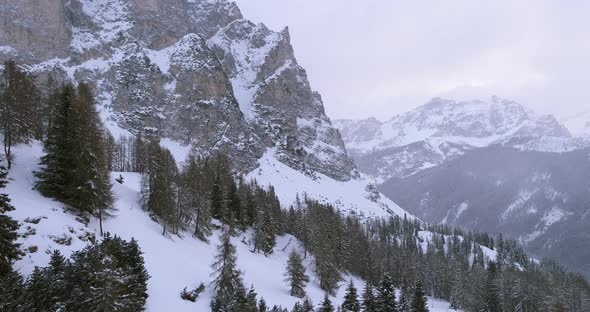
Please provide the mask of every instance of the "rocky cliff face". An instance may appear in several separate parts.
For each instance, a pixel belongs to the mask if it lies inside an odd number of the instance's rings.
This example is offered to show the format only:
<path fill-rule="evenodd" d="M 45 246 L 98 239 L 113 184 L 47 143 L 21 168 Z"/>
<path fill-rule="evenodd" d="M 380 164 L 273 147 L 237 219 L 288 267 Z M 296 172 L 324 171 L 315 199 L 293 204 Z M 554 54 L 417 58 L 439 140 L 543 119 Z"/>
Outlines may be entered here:
<path fill-rule="evenodd" d="M 95 86 L 103 115 L 133 133 L 154 134 L 191 145 L 196 152 L 205 155 L 221 149 L 234 158 L 240 170 L 251 170 L 267 148 L 274 147 L 276 159 L 311 176 L 320 173 L 342 181 L 352 179 L 355 171 L 340 136 L 325 113 L 320 95 L 311 89 L 304 69 L 297 63 L 287 29 L 277 32 L 245 20 L 235 4 L 224 0 L 72 0 L 68 1 L 8 0 L 0 3 L 0 62 L 13 57 L 43 79 L 51 75 L 59 80 L 87 80 Z"/>

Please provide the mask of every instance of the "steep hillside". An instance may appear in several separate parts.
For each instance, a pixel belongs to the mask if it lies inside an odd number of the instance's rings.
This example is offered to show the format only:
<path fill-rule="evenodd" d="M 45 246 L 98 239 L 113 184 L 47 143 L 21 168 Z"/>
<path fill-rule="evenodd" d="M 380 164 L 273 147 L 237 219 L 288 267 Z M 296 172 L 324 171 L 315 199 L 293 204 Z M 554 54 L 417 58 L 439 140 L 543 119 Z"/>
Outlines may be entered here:
<path fill-rule="evenodd" d="M 219 232 L 213 233 L 209 244 L 193 238 L 190 233 L 183 233 L 178 236 L 166 237 L 161 235 L 161 226 L 153 221 L 139 206 L 140 176 L 134 173 L 113 173 L 114 191 L 117 199 L 115 205 L 117 211 L 114 217 L 106 222 L 105 230 L 126 239 L 136 238 L 145 254 L 146 266 L 151 277 L 148 283 L 148 294 L 147 311 L 208 311 L 212 291 L 209 287 L 196 303 L 181 300 L 179 294 L 184 287 L 195 287 L 202 282 L 207 285 L 211 282 L 212 264 L 219 238 Z M 11 214 L 21 225 L 19 242 L 27 254 L 14 266 L 21 272 L 27 275 L 31 273 L 35 266 L 45 266 L 49 261 L 49 252 L 57 249 L 67 256 L 85 246 L 92 237 L 98 237 L 98 222 L 93 218 L 88 226 L 78 220 L 71 213 L 64 211 L 62 204 L 43 197 L 32 189 L 35 179 L 32 172 L 38 169 L 37 164 L 42 153 L 41 145 L 35 142 L 32 146 L 20 145 L 15 150 L 16 163 L 10 173 L 10 182 L 6 190 L 16 208 Z M 290 296 L 288 287 L 283 280 L 283 274 L 290 249 L 300 249 L 300 243 L 291 236 L 283 236 L 278 238 L 276 250 L 271 256 L 251 252 L 251 233 L 248 232 L 241 236 L 232 239 L 238 250 L 238 265 L 244 276 L 245 284 L 254 286 L 259 294 L 271 305 L 276 304 L 291 307 L 298 299 Z M 306 289 L 309 296 L 316 304 L 322 301 L 324 294 L 317 283 L 317 278 L 313 273 L 313 257 L 308 257 L 305 264 L 312 281 Z M 450 311 L 448 303 L 429 298 L 429 309 L 434 312 Z M 333 303 L 342 303 L 345 287 L 340 287 Z M 124 178 L 124 184 L 119 184 L 114 181 L 121 174 Z M 361 290 L 364 281 L 352 277 Z M 345 282 L 351 278 L 347 275 Z"/>
<path fill-rule="evenodd" d="M 437 222 L 495 233 L 501 232 L 509 236 L 517 238 L 535 255 L 557 258 L 570 267 L 590 275 L 590 267 L 587 260 L 590 256 L 588 249 L 579 247 L 590 244 L 590 215 L 589 177 L 590 167 L 590 148 L 562 153 L 527 152 L 500 146 L 492 146 L 474 150 L 431 169 L 427 169 L 408 177 L 390 179 L 378 187 L 381 191 L 417 216 L 431 222 Z"/>
<path fill-rule="evenodd" d="M 164 142 L 183 153 L 175 157 L 181 162 L 190 151 L 204 157 L 221 150 L 230 157 L 237 170 L 247 174 L 261 165 L 273 163 L 284 172 L 273 176 L 275 180 L 259 175 L 258 179 L 282 189 L 282 178 L 295 175 L 300 186 L 317 185 L 312 189 L 305 187 L 295 189 L 308 192 L 345 210 L 367 208 L 359 214 L 370 215 L 393 212 L 406 213 L 391 201 L 366 194 L 367 182 L 357 172 L 340 136 L 325 113 L 320 95 L 312 90 L 304 70 L 297 62 L 287 29 L 275 33 L 262 24 L 257 25 L 244 18 L 235 3 L 223 0 L 176 1 L 172 7 L 167 1 L 65 0 L 37 5 L 35 0 L 8 1 L 1 4 L 0 17 L 7 26 L 0 30 L 0 61 L 12 58 L 25 65 L 41 85 L 63 81 L 85 80 L 94 87 L 103 121 L 115 137 L 137 135 L 162 137 Z M 38 37 L 53 29 L 50 40 Z M 293 195 L 292 189 L 284 188 L 281 193 Z M 346 190 L 344 198 L 336 190 Z"/>
<path fill-rule="evenodd" d="M 203 156 L 221 150 L 230 155 L 239 170 L 247 171 L 257 167 L 256 162 L 269 147 L 274 147 L 275 157 L 284 163 L 311 176 L 317 172 L 344 182 L 356 176 L 339 134 L 325 113 L 320 95 L 311 89 L 304 69 L 297 64 L 287 29 L 277 33 L 260 24 L 256 25 L 243 18 L 235 3 L 222 0 L 176 1 L 173 6 L 167 1 L 78 0 L 70 1 L 61 0 L 40 4 L 33 0 L 11 1 L 0 3 L 0 18 L 4 25 L 0 31 L 0 62 L 12 58 L 27 66 L 43 82 L 52 77 L 53 81 L 84 80 L 93 85 L 101 105 L 116 123 L 135 134 L 156 135 L 169 138 L 187 145 Z"/>

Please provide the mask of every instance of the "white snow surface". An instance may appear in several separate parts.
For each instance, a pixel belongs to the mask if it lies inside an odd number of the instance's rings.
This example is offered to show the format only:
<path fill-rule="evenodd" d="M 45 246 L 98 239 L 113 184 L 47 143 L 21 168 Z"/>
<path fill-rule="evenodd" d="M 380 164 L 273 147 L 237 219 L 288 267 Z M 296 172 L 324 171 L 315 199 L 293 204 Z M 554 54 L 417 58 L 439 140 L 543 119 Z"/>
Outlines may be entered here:
<path fill-rule="evenodd" d="M 128 240 L 135 237 L 144 253 L 146 267 L 151 277 L 148 284 L 147 312 L 172 311 L 208 311 L 212 292 L 209 286 L 196 303 L 180 300 L 179 293 L 185 287 L 195 287 L 201 282 L 209 285 L 212 271 L 210 267 L 219 241 L 219 232 L 214 233 L 209 244 L 205 243 L 194 238 L 187 232 L 178 236 L 166 237 L 161 234 L 161 227 L 151 219 L 138 205 L 140 177 L 137 173 L 121 173 L 113 172 L 112 177 L 124 176 L 124 184 L 113 182 L 113 190 L 116 197 L 115 207 L 117 210 L 114 217 L 104 223 L 104 230 Z M 84 236 L 95 234 L 98 238 L 98 222 L 93 218 L 88 226 L 80 222 L 71 214 L 63 210 L 62 204 L 43 197 L 33 189 L 35 179 L 32 172 L 39 169 L 37 164 L 43 153 L 40 142 L 34 142 L 30 145 L 20 145 L 14 148 L 15 163 L 9 175 L 10 182 L 4 191 L 9 195 L 16 210 L 8 213 L 21 224 L 20 234 L 29 233 L 28 237 L 20 237 L 19 241 L 24 249 L 36 246 L 37 252 L 29 252 L 14 265 L 20 272 L 26 275 L 30 274 L 35 266 L 46 266 L 49 261 L 49 252 L 57 249 L 67 256 L 87 245 Z M 237 246 L 238 264 L 242 271 L 245 284 L 254 286 L 260 297 L 264 297 L 270 305 L 278 304 L 290 308 L 298 299 L 290 296 L 288 288 L 283 279 L 283 273 L 288 254 L 292 249 L 301 249 L 300 244 L 294 237 L 286 235 L 278 238 L 277 246 L 274 253 L 269 257 L 256 253 L 252 253 L 248 243 L 252 233 L 246 232 L 233 239 L 233 243 Z M 322 299 L 325 293 L 318 287 L 317 279 L 312 269 L 313 257 L 307 257 L 305 264 L 312 281 L 306 289 L 309 296 L 317 305 Z M 333 301 L 336 305 L 342 302 L 346 282 L 352 278 L 358 289 L 362 289 L 364 282 L 352 276 L 344 276 L 344 280 Z M 429 298 L 429 307 L 432 312 L 452 311 L 448 303 Z M 56 243 L 57 239 L 70 240 L 70 244 Z M 39 217 L 37 225 L 31 221 Z"/>
<path fill-rule="evenodd" d="M 345 214 L 354 213 L 362 218 L 379 217 L 384 217 L 394 214 L 401 216 L 415 217 L 384 196 L 376 202 L 369 200 L 364 190 L 372 181 L 366 178 L 354 179 L 344 182 L 335 180 L 329 177 L 320 174 L 314 179 L 278 161 L 274 156 L 274 149 L 268 149 L 259 162 L 259 167 L 246 176 L 247 178 L 255 180 L 262 186 L 272 185 L 283 206 L 287 206 L 296 202 L 297 195 L 302 201 L 304 195 L 324 203 L 331 204 Z"/>

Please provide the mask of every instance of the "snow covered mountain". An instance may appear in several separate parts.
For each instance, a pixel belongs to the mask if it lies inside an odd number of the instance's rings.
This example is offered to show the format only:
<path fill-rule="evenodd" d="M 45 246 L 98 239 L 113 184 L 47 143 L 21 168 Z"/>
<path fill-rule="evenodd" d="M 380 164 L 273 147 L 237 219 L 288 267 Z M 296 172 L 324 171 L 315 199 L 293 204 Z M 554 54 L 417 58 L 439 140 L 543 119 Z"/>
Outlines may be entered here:
<path fill-rule="evenodd" d="M 534 255 L 554 257 L 573 268 L 590 274 L 587 260 L 590 255 L 576 244 L 589 244 L 587 229 L 590 225 L 587 214 L 590 203 L 588 176 L 590 161 L 590 141 L 577 126 L 574 135 L 553 116 L 539 116 L 517 103 L 495 97 L 488 102 L 480 101 L 458 102 L 450 100 L 436 99 L 421 107 L 383 122 L 373 119 L 357 121 L 341 120 L 335 122 L 360 170 L 376 180 L 380 191 L 422 220 L 496 233 L 503 233 L 520 240 Z M 567 124 L 582 124 L 586 117 L 581 115 Z"/>
<path fill-rule="evenodd" d="M 563 123 L 568 127 L 574 135 L 585 137 L 590 137 L 590 111 L 584 112 L 562 118 Z"/>
<path fill-rule="evenodd" d="M 177 0 L 172 4 L 168 1 L 79 0 L 46 2 L 9 0 L 0 3 L 0 18 L 5 26 L 0 29 L 0 61 L 14 59 L 35 74 L 40 84 L 73 80 L 85 80 L 95 89 L 103 121 L 114 135 L 158 135 L 171 148 L 184 151 L 176 155 L 181 162 L 190 150 L 202 156 L 222 151 L 229 155 L 238 171 L 248 173 L 269 163 L 302 177 L 296 185 L 315 185 L 312 193 L 344 210 L 356 210 L 364 215 L 404 213 L 396 204 L 382 197 L 377 201 L 368 200 L 365 190 L 368 180 L 362 178 L 356 170 L 339 133 L 325 113 L 320 95 L 312 90 L 304 70 L 297 62 L 287 29 L 275 33 L 262 24 L 257 25 L 244 18 L 235 3 L 224 0 Z M 281 191 L 285 174 L 279 174 L 274 182 L 259 175 L 258 179 L 271 183 Z M 342 193 L 333 191 L 333 185 L 341 185 L 349 191 Z M 282 194 L 294 190 L 286 187 Z"/>
<path fill-rule="evenodd" d="M 513 101 L 492 97 L 490 101 L 476 101 L 458 102 L 451 100 L 436 98 L 425 105 L 406 113 L 396 116 L 385 122 L 372 119 L 358 121 L 350 120 L 338 120 L 334 123 L 340 131 L 348 149 L 362 172 L 370 175 L 381 182 L 393 177 L 404 177 L 440 164 L 447 160 L 462 155 L 467 151 L 496 144 L 513 147 L 524 150 L 559 152 L 568 151 L 588 146 L 588 142 L 580 138 L 574 138 L 567 129 L 552 116 L 539 116 Z"/>

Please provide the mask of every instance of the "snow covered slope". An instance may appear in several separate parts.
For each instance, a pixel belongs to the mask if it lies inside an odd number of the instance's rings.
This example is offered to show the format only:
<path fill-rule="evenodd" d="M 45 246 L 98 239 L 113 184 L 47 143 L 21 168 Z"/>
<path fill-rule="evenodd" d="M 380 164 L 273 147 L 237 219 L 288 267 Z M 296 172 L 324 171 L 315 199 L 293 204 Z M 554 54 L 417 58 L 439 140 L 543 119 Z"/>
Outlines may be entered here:
<path fill-rule="evenodd" d="M 208 311 L 211 294 L 210 288 L 203 293 L 196 303 L 180 300 L 179 293 L 185 286 L 194 287 L 203 282 L 207 285 L 211 280 L 210 273 L 219 233 L 214 233 L 209 245 L 191 237 L 189 233 L 180 236 L 168 237 L 161 236 L 161 227 L 149 218 L 138 205 L 140 177 L 135 173 L 113 173 L 113 177 L 117 177 L 121 174 L 124 178 L 124 184 L 113 183 L 117 210 L 116 215 L 105 223 L 105 230 L 126 239 L 136 238 L 145 254 L 146 267 L 151 275 L 148 285 L 148 294 L 147 311 L 152 312 L 175 311 Z M 97 236 L 97 224 L 95 219 L 88 226 L 76 220 L 75 216 L 63 211 L 62 205 L 54 201 L 43 197 L 32 189 L 34 182 L 33 171 L 37 169 L 37 164 L 42 152 L 40 144 L 36 142 L 30 146 L 22 145 L 15 148 L 15 164 L 9 175 L 11 181 L 6 189 L 17 210 L 10 213 L 21 225 L 19 241 L 27 251 L 26 256 L 16 263 L 16 268 L 24 274 L 29 274 L 35 266 L 46 266 L 49 260 L 49 251 L 58 249 L 66 255 L 85 246 L 90 236 Z M 268 257 L 250 251 L 252 247 L 241 241 L 249 241 L 250 233 L 246 233 L 232 240 L 238 251 L 238 264 L 243 273 L 245 284 L 254 286 L 259 294 L 270 304 L 279 304 L 290 308 L 298 299 L 289 296 L 288 288 L 283 281 L 283 274 L 289 251 L 294 248 L 300 248 L 297 240 L 290 236 L 279 237 L 274 254 Z M 312 279 L 306 290 L 313 301 L 318 304 L 324 296 L 311 269 L 313 258 L 309 257 L 306 261 L 307 270 Z M 430 312 L 451 311 L 448 303 L 430 299 L 429 302 Z M 341 287 L 334 302 L 341 303 L 345 287 Z M 363 282 L 353 277 L 357 287 L 362 288 Z M 263 171 L 270 170 L 265 167 Z"/>
<path fill-rule="evenodd" d="M 249 174 L 248 178 L 256 180 L 262 185 L 273 185 L 278 196 L 284 206 L 295 203 L 297 195 L 301 198 L 305 195 L 321 202 L 331 204 L 345 214 L 353 213 L 363 218 L 368 217 L 386 217 L 392 214 L 414 217 L 392 201 L 384 196 L 374 194 L 367 190 L 371 180 L 363 177 L 346 181 L 338 181 L 317 173 L 314 178 L 308 176 L 283 164 L 274 157 L 274 151 L 269 149 L 259 161 L 259 167 Z"/>

